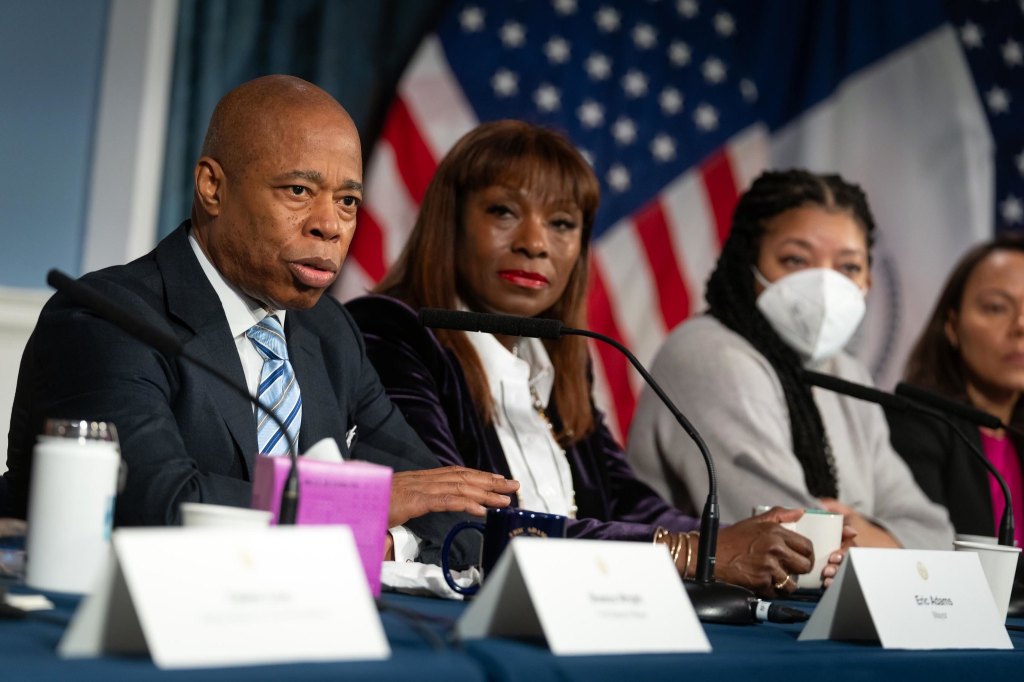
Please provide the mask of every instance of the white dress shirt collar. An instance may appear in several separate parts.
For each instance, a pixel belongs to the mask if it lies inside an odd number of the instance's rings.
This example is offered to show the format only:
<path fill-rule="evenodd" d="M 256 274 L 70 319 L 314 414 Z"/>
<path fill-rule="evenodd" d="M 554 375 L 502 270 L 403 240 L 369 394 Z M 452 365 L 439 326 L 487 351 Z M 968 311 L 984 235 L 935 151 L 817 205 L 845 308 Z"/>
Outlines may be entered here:
<path fill-rule="evenodd" d="M 575 517 L 576 512 L 574 486 L 571 470 L 564 451 L 555 439 L 548 420 L 535 406 L 538 401 L 543 409 L 547 409 L 554 380 L 554 368 L 543 344 L 539 339 L 528 338 L 520 339 L 512 352 L 505 348 L 494 335 L 483 333 L 468 333 L 467 337 L 479 357 L 486 376 L 494 410 L 493 425 L 512 476 L 520 482 L 519 503 L 523 508 Z"/>
<path fill-rule="evenodd" d="M 284 326 L 285 310 L 270 310 L 244 293 L 226 279 L 208 258 L 195 237 L 194 232 L 189 230 L 189 242 L 199 263 L 218 296 L 221 303 L 233 338 L 244 335 L 247 330 L 264 319 L 269 314 L 275 314 Z"/>

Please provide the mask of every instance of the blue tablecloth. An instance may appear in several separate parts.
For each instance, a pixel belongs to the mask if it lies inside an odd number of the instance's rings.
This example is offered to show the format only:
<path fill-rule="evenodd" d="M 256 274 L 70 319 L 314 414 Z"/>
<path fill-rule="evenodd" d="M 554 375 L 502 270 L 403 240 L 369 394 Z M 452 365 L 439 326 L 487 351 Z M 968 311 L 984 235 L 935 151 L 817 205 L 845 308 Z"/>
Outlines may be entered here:
<path fill-rule="evenodd" d="M 0 680 L 64 679 L 172 679 L 177 676 L 199 679 L 281 680 L 324 678 L 458 682 L 481 680 L 544 682 L 548 680 L 707 680 L 749 678 L 763 681 L 844 680 L 892 679 L 904 675 L 931 681 L 974 679 L 1020 679 L 1024 670 L 1024 631 L 1010 630 L 1014 651 L 884 651 L 876 644 L 795 641 L 803 625 L 704 626 L 714 651 L 709 654 L 555 657 L 541 643 L 492 639 L 456 644 L 448 641 L 443 651 L 433 649 L 450 635 L 450 626 L 465 607 L 461 603 L 398 595 L 384 595 L 382 619 L 394 654 L 385 662 L 325 663 L 161 672 L 147 657 L 106 657 L 94 660 L 62 661 L 54 650 L 78 600 L 70 597 L 58 597 L 56 611 L 35 613 L 20 621 L 0 621 Z M 405 613 L 420 614 L 418 622 L 411 626 Z M 1024 627 L 1024 619 L 1010 619 L 1013 626 Z"/>
<path fill-rule="evenodd" d="M 296 664 L 193 670 L 164 671 L 157 668 L 148 657 L 111 656 L 90 660 L 61 660 L 55 653 L 56 646 L 79 600 L 72 597 L 48 595 L 57 605 L 54 611 L 32 612 L 24 620 L 0 620 L 0 680 L 15 682 L 23 680 L 137 680 L 160 679 L 273 681 L 315 679 L 374 680 L 460 682 L 482 681 L 487 679 L 483 669 L 473 658 L 456 649 L 438 651 L 403 618 L 385 610 L 381 617 L 392 649 L 391 659 L 381 661 Z M 385 599 L 402 609 L 414 609 L 426 601 L 433 611 L 444 613 L 447 606 L 454 607 L 453 616 L 462 608 L 461 604 L 444 604 L 435 600 L 393 595 Z M 426 626 L 439 633 L 444 630 L 444 623 L 428 622 Z"/>

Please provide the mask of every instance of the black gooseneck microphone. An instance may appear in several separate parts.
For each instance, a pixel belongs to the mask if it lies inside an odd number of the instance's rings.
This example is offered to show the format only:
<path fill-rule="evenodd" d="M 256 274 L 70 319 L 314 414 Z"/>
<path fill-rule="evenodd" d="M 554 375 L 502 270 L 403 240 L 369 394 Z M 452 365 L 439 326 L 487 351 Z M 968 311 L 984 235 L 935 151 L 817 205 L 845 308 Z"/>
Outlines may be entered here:
<path fill-rule="evenodd" d="M 170 357 L 179 357 L 217 378 L 247 400 L 257 405 L 272 418 L 286 436 L 288 432 L 283 422 L 270 406 L 247 390 L 218 368 L 186 352 L 177 338 L 141 320 L 130 310 L 108 299 L 88 285 L 56 269 L 48 271 L 46 282 L 53 288 L 66 295 L 78 304 L 94 312 L 151 347 Z M 290 525 L 295 523 L 299 497 L 299 490 L 296 443 L 289 441 L 290 470 L 286 480 L 280 504 L 279 525 Z"/>
<path fill-rule="evenodd" d="M 753 610 L 758 600 L 750 591 L 738 586 L 714 581 L 715 555 L 719 525 L 719 507 L 717 497 L 717 480 L 713 460 L 704 440 L 637 358 L 624 346 L 614 339 L 592 331 L 564 326 L 560 320 L 424 308 L 419 311 L 419 322 L 426 327 L 524 337 L 555 339 L 568 335 L 589 337 L 613 346 L 625 356 L 665 405 L 700 451 L 708 471 L 709 492 L 701 517 L 695 580 L 683 580 L 699 619 L 706 622 L 741 624 L 754 622 Z"/>
<path fill-rule="evenodd" d="M 996 479 L 1000 486 L 1005 502 L 998 532 L 1000 545 L 1014 546 L 1014 522 L 1011 493 L 1002 475 L 977 447 L 946 414 L 953 413 L 975 423 L 992 428 L 1000 428 L 989 424 L 1001 424 L 999 419 L 980 410 L 957 403 L 918 388 L 902 384 L 897 385 L 896 395 L 829 375 L 803 369 L 802 378 L 805 383 L 900 411 L 915 411 L 941 421 L 950 427 L 954 433 Z M 944 408 L 946 402 L 956 404 L 957 410 Z"/>
<path fill-rule="evenodd" d="M 974 407 L 904 382 L 900 382 L 895 389 L 895 394 L 934 408 L 949 415 L 957 416 L 973 424 L 995 430 L 1006 427 L 998 417 Z"/>

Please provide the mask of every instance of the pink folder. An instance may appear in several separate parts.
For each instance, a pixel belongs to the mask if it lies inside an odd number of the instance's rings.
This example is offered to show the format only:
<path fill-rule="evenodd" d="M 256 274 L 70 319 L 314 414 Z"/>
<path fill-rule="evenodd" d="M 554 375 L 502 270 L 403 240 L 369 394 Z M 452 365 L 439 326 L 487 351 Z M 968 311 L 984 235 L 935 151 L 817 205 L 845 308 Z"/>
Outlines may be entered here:
<path fill-rule="evenodd" d="M 380 582 L 389 508 L 392 470 L 388 467 L 361 461 L 327 462 L 299 458 L 299 501 L 296 523 L 313 525 L 343 524 L 351 527 L 373 596 L 379 596 L 381 589 Z M 289 457 L 271 457 L 257 456 L 253 488 L 252 508 L 273 511 L 273 522 L 277 524 L 282 491 L 291 465 Z"/>

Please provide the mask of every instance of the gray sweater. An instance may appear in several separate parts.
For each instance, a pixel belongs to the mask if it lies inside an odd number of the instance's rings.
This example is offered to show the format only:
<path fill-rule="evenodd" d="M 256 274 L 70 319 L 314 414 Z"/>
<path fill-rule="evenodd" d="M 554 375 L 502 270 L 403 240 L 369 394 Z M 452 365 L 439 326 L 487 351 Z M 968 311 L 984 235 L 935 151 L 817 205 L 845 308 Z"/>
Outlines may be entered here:
<path fill-rule="evenodd" d="M 814 508 L 816 501 L 806 488 L 803 470 L 793 451 L 788 412 L 782 386 L 771 364 L 750 343 L 709 315 L 689 320 L 673 331 L 653 362 L 652 373 L 706 440 L 715 462 L 722 522 L 732 523 L 750 515 L 753 506 L 762 504 Z M 907 466 L 890 446 L 888 428 L 879 406 L 815 388 L 813 394 L 833 449 L 840 500 L 891 533 L 905 548 L 952 549 L 953 530 L 944 508 L 929 501 L 916 484 Z M 628 439 L 627 456 L 638 477 L 683 511 L 699 514 L 707 494 L 707 471 L 698 450 L 649 388 L 641 396 Z M 872 384 L 867 370 L 850 355 L 843 353 L 815 369 L 858 383 Z"/>

